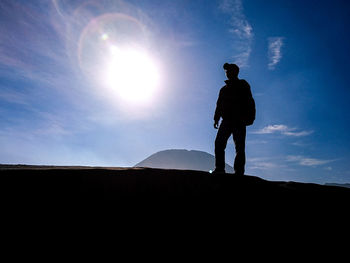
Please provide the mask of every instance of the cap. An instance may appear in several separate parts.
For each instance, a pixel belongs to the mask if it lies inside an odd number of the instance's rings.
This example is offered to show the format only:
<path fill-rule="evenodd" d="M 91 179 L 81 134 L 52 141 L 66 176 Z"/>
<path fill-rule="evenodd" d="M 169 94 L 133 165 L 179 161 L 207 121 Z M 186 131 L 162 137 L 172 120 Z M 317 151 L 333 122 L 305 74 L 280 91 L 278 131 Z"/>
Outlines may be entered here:
<path fill-rule="evenodd" d="M 239 67 L 235 64 L 225 63 L 223 66 L 224 70 L 232 70 L 239 71 Z"/>

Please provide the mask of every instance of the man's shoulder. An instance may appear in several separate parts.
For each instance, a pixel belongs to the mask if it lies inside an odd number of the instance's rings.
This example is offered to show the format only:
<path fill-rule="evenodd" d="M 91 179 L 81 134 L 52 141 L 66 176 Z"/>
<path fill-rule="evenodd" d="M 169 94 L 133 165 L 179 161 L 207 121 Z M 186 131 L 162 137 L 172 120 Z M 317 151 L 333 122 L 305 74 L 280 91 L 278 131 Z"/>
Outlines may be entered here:
<path fill-rule="evenodd" d="M 246 87 L 250 87 L 249 83 L 244 79 L 241 79 L 239 80 L 242 86 Z"/>
<path fill-rule="evenodd" d="M 224 86 L 220 89 L 220 93 L 225 92 L 225 89 L 226 91 L 228 87 L 227 86 L 226 84 L 225 86 Z"/>

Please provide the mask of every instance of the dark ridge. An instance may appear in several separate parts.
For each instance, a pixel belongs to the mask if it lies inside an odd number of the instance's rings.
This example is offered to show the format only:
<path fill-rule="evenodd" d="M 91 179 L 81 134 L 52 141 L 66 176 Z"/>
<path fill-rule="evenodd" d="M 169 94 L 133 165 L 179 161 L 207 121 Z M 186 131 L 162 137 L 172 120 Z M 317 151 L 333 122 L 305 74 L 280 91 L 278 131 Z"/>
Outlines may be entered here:
<path fill-rule="evenodd" d="M 255 205 L 259 204 L 276 205 L 282 202 L 286 204 L 306 204 L 325 205 L 329 203 L 335 203 L 350 199 L 350 189 L 336 186 L 328 186 L 308 183 L 267 181 L 255 176 L 236 176 L 231 174 L 227 175 L 217 176 L 202 171 L 146 168 L 128 168 L 76 167 L 40 166 L 3 165 L 0 168 L 0 189 L 2 199 L 10 201 L 34 201 L 39 202 L 89 200 L 89 201 L 116 200 L 128 202 L 147 202 L 152 200 L 153 204 L 170 201 L 177 203 L 187 203 L 193 201 L 205 204 L 215 203 L 222 205 L 228 204 Z"/>

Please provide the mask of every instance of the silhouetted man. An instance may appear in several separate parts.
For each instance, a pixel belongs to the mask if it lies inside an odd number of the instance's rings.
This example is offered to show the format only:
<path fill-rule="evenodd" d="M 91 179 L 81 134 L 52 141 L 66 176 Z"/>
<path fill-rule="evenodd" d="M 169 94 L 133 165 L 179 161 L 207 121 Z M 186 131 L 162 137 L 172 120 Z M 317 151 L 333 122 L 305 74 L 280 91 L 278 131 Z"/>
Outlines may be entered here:
<path fill-rule="evenodd" d="M 239 68 L 236 64 L 231 64 L 225 63 L 223 67 L 226 72 L 227 80 L 225 81 L 226 85 L 221 88 L 217 102 L 214 118 L 214 129 L 218 128 L 220 118 L 223 119 L 218 130 L 215 142 L 215 152 L 216 168 L 213 173 L 225 173 L 225 150 L 228 138 L 233 134 L 233 140 L 235 145 L 236 155 L 234 163 L 234 170 L 236 175 L 244 175 L 245 169 L 245 150 L 246 126 L 251 125 L 255 119 L 255 104 L 249 84 L 244 80 L 238 78 Z"/>

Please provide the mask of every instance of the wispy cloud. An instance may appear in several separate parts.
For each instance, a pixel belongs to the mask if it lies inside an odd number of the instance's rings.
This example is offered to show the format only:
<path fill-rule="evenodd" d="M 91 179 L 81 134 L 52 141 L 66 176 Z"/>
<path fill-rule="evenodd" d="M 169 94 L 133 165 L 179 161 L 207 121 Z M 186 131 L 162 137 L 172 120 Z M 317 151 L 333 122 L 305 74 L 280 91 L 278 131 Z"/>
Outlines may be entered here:
<path fill-rule="evenodd" d="M 279 133 L 287 136 L 291 136 L 298 137 L 305 136 L 309 135 L 313 133 L 313 131 L 298 131 L 298 129 L 296 128 L 291 128 L 286 125 L 280 124 L 276 125 L 269 125 L 253 133 L 258 134 L 268 134 Z"/>
<path fill-rule="evenodd" d="M 292 143 L 291 144 L 291 145 L 299 147 L 306 147 L 310 145 L 311 144 L 300 141 L 297 141 Z"/>
<path fill-rule="evenodd" d="M 224 13 L 230 16 L 230 28 L 229 32 L 234 39 L 233 46 L 235 54 L 233 55 L 233 59 L 235 63 L 242 67 L 248 66 L 249 59 L 252 48 L 251 49 L 253 38 L 253 29 L 248 21 L 245 16 L 243 10 L 242 0 L 223 0 L 220 4 L 219 9 Z"/>
<path fill-rule="evenodd" d="M 286 158 L 288 162 L 295 162 L 299 164 L 299 165 L 313 167 L 322 165 L 327 164 L 336 160 L 327 160 L 312 158 L 307 157 L 298 155 L 291 155 Z"/>
<path fill-rule="evenodd" d="M 270 70 L 274 70 L 276 65 L 279 63 L 282 58 L 282 54 L 281 49 L 284 44 L 284 42 L 283 44 L 284 38 L 282 37 L 271 37 L 269 38 L 268 39 L 268 54 L 269 60 L 268 67 Z"/>
<path fill-rule="evenodd" d="M 272 162 L 255 162 L 251 163 L 251 164 L 249 168 L 251 169 L 258 170 L 268 170 L 280 168 L 284 167 L 280 165 Z"/>
<path fill-rule="evenodd" d="M 283 164 L 281 164 L 280 160 L 276 159 L 277 158 L 263 157 L 256 157 L 254 158 L 250 158 L 247 160 L 249 164 L 249 168 L 255 170 L 269 170 L 285 168 L 286 166 Z"/>
<path fill-rule="evenodd" d="M 28 99 L 26 95 L 23 93 L 5 88 L 4 87 L 0 85 L 1 89 L 0 96 L 0 101 L 5 101 L 9 103 L 19 104 L 24 105 L 29 105 Z"/>
<path fill-rule="evenodd" d="M 62 21 L 57 19 L 48 4 L 47 12 L 40 12 L 39 4 L 29 1 L 21 3 L 17 1 L 3 1 L 0 5 L 0 16 L 4 18 L 0 26 L 0 32 L 1 36 L 0 43 L 0 64 L 1 70 L 0 74 L 14 75 L 18 79 L 24 79 L 46 85 L 44 89 L 48 89 L 48 83 L 53 89 L 52 81 L 61 77 L 72 71 L 67 57 L 67 53 L 65 47 L 65 30 L 58 31 L 56 25 L 62 24 Z M 58 89 L 62 89 L 61 85 Z"/>
<path fill-rule="evenodd" d="M 269 142 L 266 140 L 248 140 L 247 139 L 246 144 L 250 144 L 254 145 L 259 144 L 266 144 Z"/>

